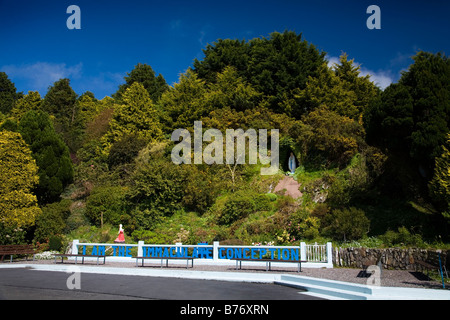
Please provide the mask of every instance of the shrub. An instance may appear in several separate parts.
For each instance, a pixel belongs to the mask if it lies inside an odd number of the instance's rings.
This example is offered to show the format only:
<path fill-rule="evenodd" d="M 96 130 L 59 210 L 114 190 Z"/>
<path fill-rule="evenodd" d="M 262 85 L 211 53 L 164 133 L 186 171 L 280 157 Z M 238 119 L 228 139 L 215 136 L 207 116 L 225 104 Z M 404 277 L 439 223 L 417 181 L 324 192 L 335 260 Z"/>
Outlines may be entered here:
<path fill-rule="evenodd" d="M 0 244 L 3 245 L 23 244 L 25 241 L 26 232 L 24 229 L 16 227 L 7 226 L 0 222 Z"/>
<path fill-rule="evenodd" d="M 152 244 L 167 244 L 172 242 L 172 241 L 171 237 L 166 234 L 154 232 L 155 231 L 143 230 L 136 230 L 132 232 L 131 236 L 133 241 L 137 242 L 138 241 L 144 241 L 145 243 Z"/>
<path fill-rule="evenodd" d="M 142 149 L 146 146 L 147 142 L 134 133 L 126 134 L 113 144 L 109 153 L 108 157 L 108 161 L 109 169 L 119 165 L 132 162 L 139 152 Z"/>
<path fill-rule="evenodd" d="M 62 201 L 46 205 L 42 209 L 42 214 L 37 217 L 36 222 L 36 227 L 34 236 L 34 240 L 40 242 L 46 242 L 54 235 L 62 234 L 66 228 L 66 220 L 70 214 L 70 206 L 72 202 L 69 200 L 62 200 Z"/>
<path fill-rule="evenodd" d="M 102 217 L 103 214 L 103 222 L 104 224 L 108 223 L 114 225 L 119 225 L 120 223 L 124 223 L 129 220 L 129 215 L 125 213 L 125 196 L 127 189 L 121 186 L 107 187 L 95 187 L 86 201 L 86 210 L 85 215 L 94 225 L 100 226 Z"/>
<path fill-rule="evenodd" d="M 351 240 L 355 240 L 359 239 L 363 237 L 367 234 L 369 230 L 370 222 L 366 216 L 364 211 L 354 207 L 350 207 L 352 208 L 336 209 L 329 215 L 324 219 L 326 226 L 324 229 L 325 233 L 337 240 L 341 240 L 346 241 Z"/>
<path fill-rule="evenodd" d="M 171 216 L 178 210 L 182 208 L 182 203 L 185 192 L 187 176 L 186 172 L 183 166 L 178 166 L 173 163 L 167 158 L 160 158 L 152 160 L 145 164 L 140 165 L 132 177 L 133 183 L 127 196 L 132 204 L 137 206 L 138 211 L 142 212 L 147 211 L 153 214 L 156 213 L 166 216 Z"/>
<path fill-rule="evenodd" d="M 232 195 L 226 202 L 223 209 L 218 222 L 223 225 L 228 225 L 238 220 L 239 219 L 244 218 L 256 211 L 257 207 L 254 200 L 252 195 L 245 195 L 239 192 Z"/>
<path fill-rule="evenodd" d="M 405 246 L 420 247 L 426 246 L 420 234 L 411 234 L 406 227 L 400 227 L 397 232 L 389 230 L 383 235 L 379 237 L 383 242 L 386 247 Z"/>
<path fill-rule="evenodd" d="M 60 236 L 58 236 L 52 235 L 54 236 L 50 236 L 49 241 L 49 250 L 52 251 L 60 251 L 63 245 L 62 240 Z"/>

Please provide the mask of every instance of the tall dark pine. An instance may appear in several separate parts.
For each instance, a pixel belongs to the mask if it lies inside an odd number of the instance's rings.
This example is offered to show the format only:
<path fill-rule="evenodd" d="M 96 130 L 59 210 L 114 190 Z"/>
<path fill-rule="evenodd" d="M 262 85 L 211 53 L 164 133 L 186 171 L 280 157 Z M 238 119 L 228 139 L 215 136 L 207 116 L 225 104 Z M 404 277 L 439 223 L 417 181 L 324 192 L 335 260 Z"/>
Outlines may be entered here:
<path fill-rule="evenodd" d="M 113 96 L 116 100 L 121 100 L 123 94 L 134 82 L 138 82 L 143 85 L 148 92 L 153 102 L 156 103 L 164 92 L 169 88 L 163 76 L 160 73 L 157 77 L 155 72 L 150 65 L 140 63 L 135 66 L 133 70 L 124 77 L 126 83 L 121 85 L 118 90 Z"/>
<path fill-rule="evenodd" d="M 6 73 L 0 71 L 0 112 L 4 114 L 8 114 L 14 106 L 15 102 L 19 97 L 19 94 L 16 93 L 16 88 L 14 84 L 8 77 Z"/>
<path fill-rule="evenodd" d="M 74 145 L 73 140 L 73 131 L 76 130 L 77 104 L 76 105 L 77 95 L 71 87 L 69 79 L 60 79 L 50 87 L 43 101 L 41 109 L 50 115 L 54 116 L 54 126 L 57 133 L 61 134 L 66 144 L 74 151 L 71 147 Z"/>
<path fill-rule="evenodd" d="M 44 112 L 28 111 L 21 120 L 19 124 L 19 131 L 25 141 L 30 147 L 32 151 L 32 155 L 35 160 L 38 167 L 39 184 L 36 190 L 36 194 L 40 204 L 50 203 L 58 200 L 65 187 L 73 181 L 74 172 L 68 148 L 64 142 L 55 131 L 51 120 L 48 114 Z"/>

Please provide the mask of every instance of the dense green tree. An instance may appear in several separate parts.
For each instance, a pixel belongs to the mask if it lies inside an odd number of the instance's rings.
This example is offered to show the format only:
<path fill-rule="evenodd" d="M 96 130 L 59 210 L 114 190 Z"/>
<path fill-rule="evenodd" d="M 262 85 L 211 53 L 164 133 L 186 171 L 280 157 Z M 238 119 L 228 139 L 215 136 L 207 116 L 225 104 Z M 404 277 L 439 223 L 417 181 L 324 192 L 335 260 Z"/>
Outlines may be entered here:
<path fill-rule="evenodd" d="M 86 202 L 86 216 L 95 226 L 102 226 L 102 223 L 116 225 L 129 223 L 130 215 L 125 211 L 126 202 L 125 198 L 127 190 L 127 187 L 117 186 L 100 186 L 93 189 Z"/>
<path fill-rule="evenodd" d="M 179 128 L 192 128 L 194 121 L 198 121 L 212 112 L 227 109 L 241 112 L 254 109 L 265 105 L 261 98 L 261 94 L 258 92 L 240 76 L 234 67 L 227 67 L 220 73 L 216 74 L 216 80 L 207 84 L 203 81 L 198 79 L 198 77 L 192 70 L 188 70 L 185 74 L 181 76 L 180 82 L 171 89 L 164 93 L 160 100 L 160 107 L 164 111 L 163 120 L 166 126 L 165 130 L 169 132 Z"/>
<path fill-rule="evenodd" d="M 450 120 L 450 60 L 445 56 L 439 53 L 435 54 L 424 52 L 420 52 L 413 58 L 414 62 L 402 76 L 399 82 L 402 85 L 407 87 L 413 100 L 413 112 L 414 128 L 411 134 L 411 148 L 410 153 L 413 158 L 426 169 L 429 170 L 434 166 L 434 158 L 441 153 L 441 145 L 443 145 L 446 139 L 446 135 L 450 130 L 449 124 Z"/>
<path fill-rule="evenodd" d="M 22 134 L 23 138 L 30 147 L 32 151 L 33 158 L 35 159 L 38 166 L 39 184 L 36 189 L 36 193 L 40 203 L 50 203 L 58 200 L 65 187 L 73 181 L 73 168 L 68 148 L 64 142 L 55 131 L 51 120 L 48 114 L 44 112 L 29 111 L 21 119 L 18 130 Z"/>
<path fill-rule="evenodd" d="M 50 115 L 54 116 L 57 124 L 62 127 L 61 130 L 65 129 L 67 130 L 70 124 L 74 121 L 76 113 L 76 108 L 75 104 L 77 99 L 77 95 L 71 87 L 69 79 L 65 78 L 57 81 L 50 87 L 46 95 L 42 104 L 42 110 Z"/>
<path fill-rule="evenodd" d="M 399 84 L 392 84 L 381 93 L 380 97 L 372 102 L 369 108 L 365 123 L 367 130 L 367 141 L 387 148 L 397 153 L 401 153 L 408 154 L 411 146 L 411 133 L 414 127 L 413 112 L 413 100 L 407 88 Z"/>
<path fill-rule="evenodd" d="M 108 164 L 110 169 L 116 166 L 132 162 L 137 156 L 140 150 L 144 148 L 147 144 L 149 142 L 141 138 L 135 133 L 123 135 L 120 139 L 113 144 L 109 153 L 108 158 Z"/>
<path fill-rule="evenodd" d="M 195 59 L 194 64 L 194 71 L 208 83 L 216 81 L 216 74 L 222 72 L 228 66 L 233 66 L 240 76 L 265 96 L 271 109 L 277 112 L 286 112 L 299 118 L 304 113 L 299 104 L 287 110 L 285 100 L 293 98 L 298 91 L 305 88 L 309 76 L 316 77 L 323 62 L 325 54 L 321 52 L 313 45 L 302 39 L 302 35 L 298 35 L 294 32 L 285 31 L 284 33 L 273 32 L 269 38 L 256 38 L 247 42 L 235 40 L 219 40 L 212 45 L 208 45 L 204 51 L 205 56 L 203 60 Z"/>
<path fill-rule="evenodd" d="M 366 124 L 368 135 L 368 141 L 389 149 L 390 152 L 399 155 L 407 162 L 412 162 L 421 169 L 422 175 L 430 180 L 435 158 L 441 151 L 441 145 L 445 143 L 446 135 L 449 131 L 450 111 L 450 60 L 445 56 L 439 53 L 435 54 L 420 51 L 414 58 L 414 63 L 403 74 L 398 83 L 390 85 L 383 93 L 380 98 L 375 100 L 371 105 L 368 111 Z"/>
<path fill-rule="evenodd" d="M 105 152 L 108 154 L 113 143 L 117 141 L 126 134 L 134 134 L 140 139 L 149 142 L 162 136 L 162 130 L 157 110 L 151 100 L 148 92 L 139 82 L 135 82 L 127 89 L 123 95 L 121 105 L 116 106 L 113 116 L 109 126 L 109 130 L 102 139 L 105 146 Z"/>
<path fill-rule="evenodd" d="M 38 170 L 36 162 L 31 155 L 31 151 L 19 133 L 4 130 L 0 132 L 0 186 L 0 224 L 4 227 L 20 227 L 33 225 L 37 216 L 41 213 L 41 209 L 37 205 L 37 197 L 31 192 L 40 180 L 37 174 Z"/>
<path fill-rule="evenodd" d="M 56 132 L 60 133 L 71 152 L 76 152 L 78 145 L 77 138 L 79 134 L 79 129 L 77 125 L 77 95 L 71 87 L 69 79 L 60 79 L 51 86 L 43 100 L 41 107 L 41 110 L 49 114 L 52 118 Z"/>
<path fill-rule="evenodd" d="M 19 121 L 23 117 L 24 113 L 25 115 L 28 111 L 33 110 L 37 111 L 41 109 L 40 108 L 42 101 L 41 97 L 38 91 L 29 91 L 27 95 L 26 95 L 22 98 L 18 100 L 17 101 L 14 107 L 11 111 L 12 116 Z"/>
<path fill-rule="evenodd" d="M 302 121 L 297 123 L 292 127 L 290 132 L 291 136 L 295 137 L 295 142 L 300 146 L 303 159 L 308 165 L 319 167 L 324 164 L 327 167 L 336 165 L 342 167 L 346 165 L 349 161 L 358 151 L 364 143 L 364 128 L 353 119 L 340 115 L 335 112 L 330 110 L 325 106 L 321 106 L 302 118 Z"/>
<path fill-rule="evenodd" d="M 182 203 L 183 197 L 186 187 L 187 176 L 185 167 L 175 165 L 169 158 L 162 157 L 160 158 L 154 158 L 150 161 L 138 167 L 133 175 L 133 184 L 127 197 L 135 209 L 132 214 L 133 217 L 136 221 L 138 228 L 150 230 L 165 216 L 171 216 L 178 210 L 182 209 Z"/>
<path fill-rule="evenodd" d="M 349 61 L 345 53 L 340 58 L 340 63 L 335 65 L 331 70 L 325 62 L 321 67 L 318 77 L 309 77 L 305 90 L 299 93 L 300 103 L 305 103 L 307 110 L 312 110 L 323 104 L 327 105 L 331 110 L 336 112 L 341 115 L 349 117 L 358 121 L 365 112 L 371 102 L 377 95 L 379 90 L 376 87 L 370 80 L 369 76 L 360 77 L 360 66 L 355 66 L 353 60 Z"/>
<path fill-rule="evenodd" d="M 161 108 L 164 112 L 163 115 L 163 120 L 165 127 L 165 132 L 169 133 L 178 128 L 188 128 L 193 126 L 194 122 L 199 120 L 203 116 L 207 114 L 212 109 L 205 103 L 204 98 L 207 92 L 207 88 L 205 84 L 190 68 L 186 73 L 182 74 L 178 83 L 177 83 L 163 94 L 159 102 Z"/>
<path fill-rule="evenodd" d="M 360 239 L 367 235 L 369 231 L 370 226 L 370 222 L 366 216 L 364 211 L 360 209 L 353 207 L 349 207 L 351 208 L 337 209 L 333 210 L 333 212 L 325 218 L 325 223 L 324 232 L 332 237 L 337 240 L 342 241 L 348 241 Z"/>
<path fill-rule="evenodd" d="M 241 77 L 239 77 L 238 73 L 234 67 L 226 67 L 221 73 L 217 74 L 217 78 L 216 81 L 208 84 L 208 91 L 204 99 L 207 105 L 208 105 L 214 110 L 226 107 L 240 111 L 244 111 L 248 109 L 252 109 L 258 105 L 260 101 L 261 94 L 256 91 L 253 87 Z"/>
<path fill-rule="evenodd" d="M 65 198 L 64 200 L 46 205 L 42 207 L 42 214 L 37 217 L 36 222 L 36 228 L 34 234 L 34 240 L 43 243 L 47 242 L 52 236 L 61 236 L 64 232 L 66 228 L 66 221 L 70 214 L 70 207 L 73 202 Z"/>
<path fill-rule="evenodd" d="M 148 92 L 150 97 L 155 104 L 164 92 L 169 88 L 163 76 L 160 73 L 157 77 L 155 72 L 150 65 L 140 63 L 135 66 L 133 70 L 124 77 L 126 83 L 121 85 L 118 90 L 113 96 L 116 99 L 120 101 L 122 97 L 125 92 L 133 83 L 137 82 L 143 85 L 143 86 Z"/>
<path fill-rule="evenodd" d="M 21 95 L 16 92 L 16 88 L 13 82 L 10 80 L 5 72 L 0 72 L 0 113 L 7 115 L 11 110 L 14 106 L 16 101 Z"/>

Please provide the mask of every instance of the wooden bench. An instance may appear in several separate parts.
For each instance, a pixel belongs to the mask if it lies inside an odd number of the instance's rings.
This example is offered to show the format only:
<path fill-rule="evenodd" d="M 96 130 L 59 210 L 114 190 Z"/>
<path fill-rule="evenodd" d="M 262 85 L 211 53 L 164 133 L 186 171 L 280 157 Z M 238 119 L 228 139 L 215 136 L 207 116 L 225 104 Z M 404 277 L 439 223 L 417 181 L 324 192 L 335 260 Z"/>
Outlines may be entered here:
<path fill-rule="evenodd" d="M 265 262 L 266 264 L 266 271 L 271 271 L 271 264 L 272 262 L 283 263 L 297 263 L 298 265 L 298 272 L 301 272 L 301 263 L 305 263 L 308 261 L 298 260 L 278 260 L 266 259 L 262 259 L 254 260 L 256 259 L 239 258 L 230 259 L 236 261 L 236 270 L 238 270 L 238 266 L 239 264 L 239 269 L 242 269 L 242 263 L 243 261 L 248 262 Z"/>
<path fill-rule="evenodd" d="M 425 269 L 427 270 L 427 277 L 428 275 L 428 271 L 431 270 L 438 270 L 438 273 L 441 274 L 441 269 L 439 261 L 439 257 L 441 260 L 442 270 L 445 271 L 445 272 L 448 279 L 448 274 L 446 268 L 446 255 L 443 255 L 439 252 L 437 252 L 429 251 L 427 257 L 425 261 L 417 261 L 415 262 L 416 266 L 416 272 L 417 270 L 417 266 L 420 266 L 422 270 Z"/>
<path fill-rule="evenodd" d="M 2 257 L 0 261 L 3 262 L 5 254 L 6 255 L 10 255 L 10 261 L 11 263 L 13 259 L 13 255 L 25 255 L 27 261 L 28 255 L 33 254 L 33 261 L 34 259 L 35 251 L 33 245 L 0 245 L 0 254 Z"/>
<path fill-rule="evenodd" d="M 163 261 L 166 260 L 166 267 L 168 267 L 168 260 L 186 260 L 186 268 L 190 267 L 189 266 L 189 261 L 191 261 L 191 266 L 193 269 L 194 259 L 195 258 L 179 257 L 141 257 L 137 256 L 132 258 L 136 258 L 136 265 L 138 268 L 138 261 L 141 260 L 142 260 L 142 266 L 144 266 L 144 260 L 148 259 L 151 260 L 161 260 L 161 269 L 163 266 Z"/>
<path fill-rule="evenodd" d="M 84 258 L 97 258 L 97 266 L 99 263 L 99 259 L 103 258 L 103 264 L 105 264 L 106 255 L 91 255 L 73 254 L 56 254 L 54 255 L 55 261 L 56 264 L 56 259 L 57 257 L 61 257 L 61 263 L 63 263 L 64 257 L 70 258 L 68 257 L 74 257 L 75 259 L 75 264 L 77 264 L 77 260 L 79 256 L 80 257 L 82 258 L 82 264 L 84 264 Z"/>

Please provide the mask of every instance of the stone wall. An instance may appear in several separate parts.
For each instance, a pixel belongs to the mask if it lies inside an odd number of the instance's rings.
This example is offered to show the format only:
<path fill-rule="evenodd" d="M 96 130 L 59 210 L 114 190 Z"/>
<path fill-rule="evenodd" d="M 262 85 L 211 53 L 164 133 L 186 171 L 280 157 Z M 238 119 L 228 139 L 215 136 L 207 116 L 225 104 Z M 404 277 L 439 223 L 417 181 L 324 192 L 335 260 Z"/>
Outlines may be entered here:
<path fill-rule="evenodd" d="M 362 268 L 365 261 L 370 260 L 377 261 L 380 256 L 383 269 L 410 270 L 415 270 L 416 268 L 415 261 L 426 261 L 428 256 L 429 252 L 436 252 L 436 250 L 432 250 L 412 248 L 408 249 L 392 248 L 383 249 L 361 248 L 333 248 L 333 266 Z M 442 250 L 441 255 L 442 263 L 446 263 L 447 270 L 450 270 L 450 258 L 446 259 L 450 251 L 446 250 Z"/>

